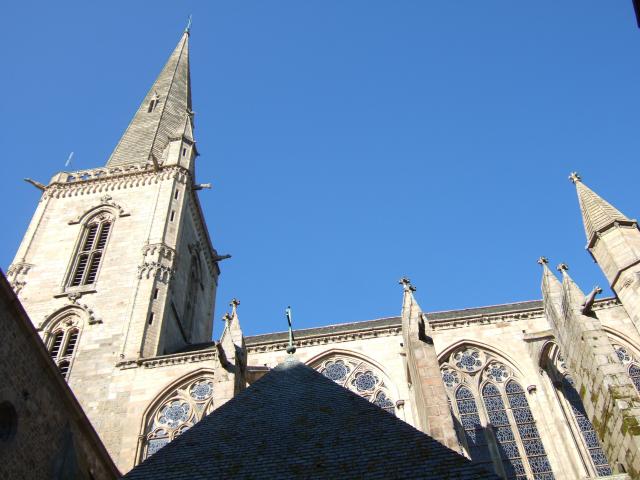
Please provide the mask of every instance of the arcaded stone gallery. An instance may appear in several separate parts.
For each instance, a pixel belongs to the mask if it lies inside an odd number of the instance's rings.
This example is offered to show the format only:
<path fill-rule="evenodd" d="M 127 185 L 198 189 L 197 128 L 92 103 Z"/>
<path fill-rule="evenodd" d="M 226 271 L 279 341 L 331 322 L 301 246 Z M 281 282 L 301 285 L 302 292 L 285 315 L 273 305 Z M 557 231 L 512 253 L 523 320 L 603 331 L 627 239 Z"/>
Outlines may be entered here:
<path fill-rule="evenodd" d="M 586 186 L 576 172 L 570 176 L 583 220 L 588 250 L 604 273 L 617 297 L 599 298 L 600 290 L 584 291 L 572 279 L 567 265 L 553 266 L 540 257 L 541 299 L 432 314 L 418 306 L 419 292 L 406 277 L 398 285 L 399 316 L 295 331 L 291 345 L 288 332 L 243 337 L 239 302 L 232 299 L 220 340 L 212 341 L 212 319 L 222 258 L 212 244 L 199 201 L 189 62 L 189 31 L 185 31 L 105 165 L 82 171 L 57 173 L 45 186 L 31 222 L 6 276 L 17 300 L 6 300 L 19 313 L 2 315 L 3 323 L 15 322 L 23 308 L 46 348 L 51 368 L 66 381 L 89 423 L 77 412 L 71 430 L 85 433 L 74 441 L 80 457 L 97 459 L 101 453 L 91 427 L 121 473 L 131 478 L 331 478 L 340 470 L 345 478 L 490 478 L 523 479 L 640 478 L 640 232 L 636 223 Z M 19 381 L 0 385 L 0 445 L 7 452 L 28 446 L 21 439 L 23 386 Z M 287 402 L 306 414 L 297 427 L 325 445 L 312 450 L 287 443 L 287 429 L 269 438 L 284 423 L 279 402 Z M 324 448 L 348 451 L 347 442 L 368 462 L 336 467 L 334 456 L 317 456 Z M 109 460 L 75 462 L 88 478 L 114 478 Z M 7 351 L 0 348 L 3 376 L 14 376 Z M 330 405 L 343 405 L 340 416 L 324 416 L 322 398 Z M 272 462 L 279 444 L 287 447 L 290 454 Z M 4 468 L 20 456 L 0 454 Z M 365 423 L 349 427 L 349 418 L 367 418 Z M 178 465 L 184 476 L 170 469 Z"/>

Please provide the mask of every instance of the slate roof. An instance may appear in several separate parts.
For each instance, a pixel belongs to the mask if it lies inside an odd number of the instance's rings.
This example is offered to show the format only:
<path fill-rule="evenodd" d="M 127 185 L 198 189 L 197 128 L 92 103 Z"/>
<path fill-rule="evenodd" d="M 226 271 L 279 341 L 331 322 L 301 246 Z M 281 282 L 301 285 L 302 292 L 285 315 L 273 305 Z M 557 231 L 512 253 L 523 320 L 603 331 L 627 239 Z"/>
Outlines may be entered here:
<path fill-rule="evenodd" d="M 329 478 L 352 479 L 498 479 L 494 475 L 486 472 L 479 466 L 357 395 L 338 385 L 314 370 L 294 360 L 278 366 L 247 389 L 220 407 L 126 475 L 126 480 L 177 479 L 312 479 Z"/>
<path fill-rule="evenodd" d="M 575 182 L 586 235 L 588 242 L 591 242 L 595 233 L 602 231 L 617 221 L 626 224 L 635 223 L 635 220 L 630 219 L 602 198 L 579 180 Z"/>
<path fill-rule="evenodd" d="M 148 92 L 128 127 L 107 162 L 107 166 L 112 166 L 133 163 L 146 163 L 152 153 L 159 162 L 162 154 L 170 139 L 182 136 L 192 137 L 191 110 L 191 92 L 189 58 L 189 34 L 185 31 L 161 72 Z M 149 112 L 150 101 L 157 97 L 157 106 Z"/>

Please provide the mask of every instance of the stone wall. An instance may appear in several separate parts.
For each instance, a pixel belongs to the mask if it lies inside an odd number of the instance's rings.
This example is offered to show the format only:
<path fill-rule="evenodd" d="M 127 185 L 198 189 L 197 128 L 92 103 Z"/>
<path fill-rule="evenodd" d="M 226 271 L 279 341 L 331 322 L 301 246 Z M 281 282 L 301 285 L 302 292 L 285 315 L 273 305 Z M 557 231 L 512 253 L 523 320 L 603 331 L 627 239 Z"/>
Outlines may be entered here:
<path fill-rule="evenodd" d="M 38 335 L 4 277 L 0 274 L 0 330 L 4 333 L 0 346 L 0 467 L 0 477 L 10 479 L 42 478 L 60 480 L 67 478 L 105 480 L 119 478 L 119 473 L 79 404 L 49 356 Z"/>

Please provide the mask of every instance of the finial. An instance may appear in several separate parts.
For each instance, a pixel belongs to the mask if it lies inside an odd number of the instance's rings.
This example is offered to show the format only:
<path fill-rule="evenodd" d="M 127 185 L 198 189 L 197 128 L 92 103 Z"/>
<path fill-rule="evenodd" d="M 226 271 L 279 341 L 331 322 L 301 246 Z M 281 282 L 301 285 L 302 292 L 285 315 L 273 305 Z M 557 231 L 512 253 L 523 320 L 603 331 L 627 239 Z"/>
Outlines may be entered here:
<path fill-rule="evenodd" d="M 186 27 L 184 31 L 185 33 L 190 34 L 190 30 L 192 22 L 192 15 L 190 14 L 188 18 L 188 22 Z"/>
<path fill-rule="evenodd" d="M 548 264 L 548 258 L 543 256 L 541 256 L 537 261 L 538 264 L 542 266 Z"/>
<path fill-rule="evenodd" d="M 406 292 L 409 291 L 414 292 L 416 291 L 416 287 L 414 287 L 411 283 L 410 279 L 406 277 L 402 277 L 399 281 L 398 283 L 403 286 L 403 290 Z"/>
<path fill-rule="evenodd" d="M 564 273 L 565 272 L 569 270 L 569 269 L 568 265 L 564 263 L 561 263 L 555 268 L 559 271 Z"/>
<path fill-rule="evenodd" d="M 575 184 L 579 182 L 581 182 L 581 177 L 576 171 L 570 173 L 569 177 L 568 177 L 571 182 Z"/>
<path fill-rule="evenodd" d="M 233 318 L 231 314 L 227 312 L 223 315 L 222 320 L 226 322 L 227 326 L 229 324 L 232 319 Z"/>
<path fill-rule="evenodd" d="M 293 335 L 292 326 L 292 319 L 291 308 L 292 307 L 288 306 L 285 311 L 285 315 L 287 319 L 288 324 L 289 342 L 286 351 L 289 355 L 294 355 L 296 348 L 293 344 L 294 339 Z"/>
<path fill-rule="evenodd" d="M 237 308 L 240 304 L 240 302 L 238 299 L 234 298 L 233 298 L 229 304 L 230 307 L 231 305 L 232 311 L 231 315 L 233 316 L 236 315 L 237 309 Z"/>

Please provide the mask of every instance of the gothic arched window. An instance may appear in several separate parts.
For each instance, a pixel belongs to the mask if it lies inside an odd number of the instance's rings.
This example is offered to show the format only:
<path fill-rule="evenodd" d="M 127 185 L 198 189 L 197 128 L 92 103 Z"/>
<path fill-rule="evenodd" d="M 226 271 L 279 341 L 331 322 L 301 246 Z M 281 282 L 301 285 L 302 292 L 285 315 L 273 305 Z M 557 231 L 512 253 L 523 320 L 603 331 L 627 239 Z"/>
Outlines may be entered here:
<path fill-rule="evenodd" d="M 385 376 L 381 371 L 367 362 L 351 357 L 343 355 L 333 355 L 324 359 L 319 363 L 312 366 L 326 377 L 366 399 L 388 412 L 395 415 L 395 405 L 390 394 L 388 384 L 384 381 Z"/>
<path fill-rule="evenodd" d="M 586 464 L 590 464 L 593 471 L 597 476 L 606 476 L 612 474 L 611 468 L 594 429 L 586 414 L 582 401 L 574 386 L 574 382 L 569 373 L 565 362 L 559 351 L 558 347 L 554 345 L 549 350 L 547 355 L 545 369 L 556 390 L 558 400 L 563 411 L 568 420 L 569 426 L 574 437 L 583 447 L 583 458 Z"/>
<path fill-rule="evenodd" d="M 156 405 L 147 416 L 145 427 L 141 461 L 157 452 L 161 448 L 190 428 L 213 409 L 213 395 L 214 391 L 212 375 L 206 374 L 185 382 L 180 386 L 163 395 L 159 401 L 154 402 Z"/>
<path fill-rule="evenodd" d="M 113 222 L 113 218 L 105 212 L 101 212 L 93 217 L 84 225 L 72 265 L 68 283 L 69 287 L 76 287 L 94 284 L 96 281 L 99 268 L 104 255 L 105 250 Z"/>
<path fill-rule="evenodd" d="M 476 347 L 462 347 L 451 354 L 441 368 L 442 378 L 450 398 L 456 426 L 463 434 L 464 443 L 463 447 L 469 457 L 480 463 L 491 464 L 492 460 L 497 474 L 507 479 L 532 478 L 538 480 L 550 480 L 554 478 L 552 471 L 525 393 L 516 379 L 513 370 L 494 358 L 488 353 Z"/>
<path fill-rule="evenodd" d="M 48 343 L 48 347 L 51 357 L 58 367 L 63 376 L 67 379 L 72 360 L 74 356 L 77 344 L 79 332 L 78 323 L 78 318 L 74 315 L 70 315 L 60 320 L 52 329 L 52 332 L 49 337 Z"/>

